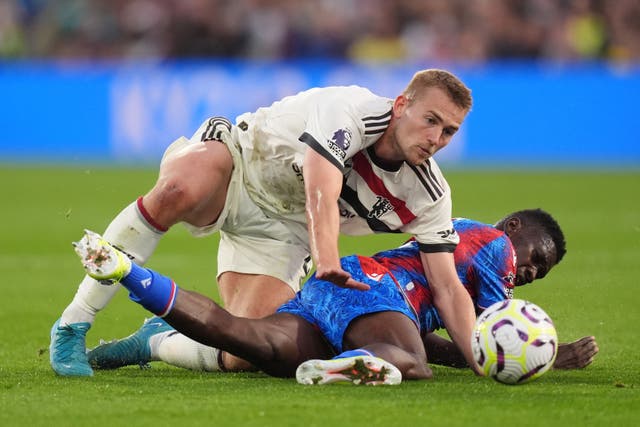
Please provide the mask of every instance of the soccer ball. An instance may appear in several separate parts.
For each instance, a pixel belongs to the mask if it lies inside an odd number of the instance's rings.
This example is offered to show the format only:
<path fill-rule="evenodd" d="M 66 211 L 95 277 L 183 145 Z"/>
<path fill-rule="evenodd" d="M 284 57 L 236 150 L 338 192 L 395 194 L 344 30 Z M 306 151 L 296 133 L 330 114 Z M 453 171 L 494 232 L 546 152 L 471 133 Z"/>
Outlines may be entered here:
<path fill-rule="evenodd" d="M 472 336 L 472 348 L 475 360 L 487 376 L 506 384 L 521 384 L 540 377 L 553 365 L 557 352 L 558 343 L 556 330 L 549 316 L 539 306 L 524 300 L 512 299 L 496 303 L 487 308 L 476 320 Z"/>

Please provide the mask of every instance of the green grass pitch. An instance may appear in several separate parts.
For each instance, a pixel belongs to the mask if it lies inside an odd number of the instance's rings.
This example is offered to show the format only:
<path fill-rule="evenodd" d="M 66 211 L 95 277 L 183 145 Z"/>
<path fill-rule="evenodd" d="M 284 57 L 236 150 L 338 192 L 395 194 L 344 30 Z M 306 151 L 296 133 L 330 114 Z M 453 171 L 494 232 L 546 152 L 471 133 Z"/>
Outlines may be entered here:
<path fill-rule="evenodd" d="M 396 387 L 369 388 L 346 385 L 307 387 L 296 384 L 294 379 L 274 379 L 261 374 L 209 374 L 192 372 L 154 363 L 150 371 L 136 368 L 97 372 L 93 378 L 58 378 L 48 364 L 49 329 L 74 294 L 83 272 L 69 244 L 87 228 L 102 232 L 112 217 L 126 204 L 150 188 L 156 177 L 156 170 L 138 169 L 21 167 L 6 165 L 0 167 L 0 267 L 3 294 L 0 308 L 0 424 L 4 426 L 112 426 L 116 425 L 253 426 L 385 426 L 434 425 L 629 426 L 640 423 L 640 364 L 638 353 L 640 250 L 640 175 L 639 171 L 603 172 L 554 171 L 496 172 L 454 170 L 447 173 L 454 195 L 454 215 L 492 222 L 511 210 L 541 206 L 553 214 L 564 229 L 568 243 L 567 257 L 546 279 L 516 291 L 516 297 L 532 300 L 544 308 L 555 321 L 561 342 L 595 334 L 601 350 L 592 366 L 582 371 L 550 372 L 537 381 L 521 386 L 505 386 L 488 379 L 474 377 L 470 371 L 436 367 L 433 381 L 407 381 Z M 174 227 L 162 241 L 149 265 L 175 278 L 180 285 L 217 298 L 214 281 L 216 238 L 194 239 L 182 227 Z M 122 293 L 100 314 L 88 337 L 88 346 L 95 346 L 101 338 L 123 337 L 139 327 L 146 313 Z M 341 240 L 342 253 L 369 253 L 402 242 L 402 236 L 376 236 Z"/>

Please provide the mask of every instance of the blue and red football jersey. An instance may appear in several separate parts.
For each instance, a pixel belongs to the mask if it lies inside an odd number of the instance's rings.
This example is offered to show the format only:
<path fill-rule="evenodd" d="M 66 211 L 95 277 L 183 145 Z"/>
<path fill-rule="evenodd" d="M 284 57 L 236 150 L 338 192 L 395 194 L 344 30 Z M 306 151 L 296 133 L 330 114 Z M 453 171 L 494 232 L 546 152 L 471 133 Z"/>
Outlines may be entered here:
<path fill-rule="evenodd" d="M 453 222 L 455 228 L 460 237 L 460 242 L 456 248 L 454 254 L 458 276 L 470 295 L 476 307 L 481 310 L 496 302 L 512 297 L 516 270 L 516 259 L 514 247 L 506 234 L 490 225 L 463 218 L 456 218 Z M 445 327 L 433 303 L 433 297 L 425 276 L 419 253 L 418 243 L 412 240 L 399 248 L 383 251 L 373 256 L 376 261 L 387 268 L 395 279 L 418 318 L 423 332 Z"/>

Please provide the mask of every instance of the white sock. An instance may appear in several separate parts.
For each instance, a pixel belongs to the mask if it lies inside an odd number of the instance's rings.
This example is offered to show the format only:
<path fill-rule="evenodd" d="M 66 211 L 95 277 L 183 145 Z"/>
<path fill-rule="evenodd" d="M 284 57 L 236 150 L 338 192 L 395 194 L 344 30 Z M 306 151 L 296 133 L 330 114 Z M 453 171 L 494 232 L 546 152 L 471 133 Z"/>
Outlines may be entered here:
<path fill-rule="evenodd" d="M 154 251 L 164 233 L 148 223 L 139 210 L 137 202 L 133 202 L 122 210 L 109 225 L 103 235 L 106 240 L 122 249 L 131 256 L 136 264 L 143 265 Z M 61 316 L 61 325 L 80 322 L 86 322 L 93 323 L 96 314 L 106 306 L 119 289 L 121 285 L 103 285 L 86 275 L 79 286 L 76 294 Z"/>
<path fill-rule="evenodd" d="M 175 331 L 169 331 L 152 336 L 149 342 L 152 360 L 159 360 L 174 366 L 193 370 L 213 372 L 214 371 L 220 371 L 218 360 L 219 350 L 199 343 Z"/>

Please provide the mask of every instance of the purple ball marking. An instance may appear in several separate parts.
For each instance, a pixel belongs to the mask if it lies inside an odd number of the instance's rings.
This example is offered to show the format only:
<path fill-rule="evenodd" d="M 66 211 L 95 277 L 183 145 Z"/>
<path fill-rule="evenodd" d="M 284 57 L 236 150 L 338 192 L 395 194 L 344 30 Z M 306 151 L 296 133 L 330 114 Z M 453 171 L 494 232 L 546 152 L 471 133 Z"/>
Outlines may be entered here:
<path fill-rule="evenodd" d="M 507 299 L 508 300 L 504 300 L 500 307 L 495 310 L 496 311 L 502 310 L 506 308 L 511 302 L 511 300 Z"/>
<path fill-rule="evenodd" d="M 519 378 L 517 382 L 519 383 L 523 382 L 527 380 L 531 377 L 536 374 L 545 367 L 545 365 L 541 365 L 536 367 Z"/>
<path fill-rule="evenodd" d="M 511 320 L 507 319 L 503 319 L 498 322 L 494 324 L 491 330 L 492 336 L 493 334 L 494 338 L 497 330 L 505 325 L 509 325 L 513 326 L 513 322 Z"/>
<path fill-rule="evenodd" d="M 554 344 L 554 342 L 551 338 L 551 340 L 547 339 L 541 339 L 539 338 L 535 340 L 529 345 L 536 347 L 541 347 L 549 343 Z"/>
<path fill-rule="evenodd" d="M 524 331 L 519 330 L 517 330 L 519 338 L 524 342 L 527 342 L 529 338 L 528 334 Z"/>
<path fill-rule="evenodd" d="M 505 360 L 504 351 L 502 347 L 501 347 L 499 343 L 496 343 L 497 361 L 497 369 L 496 373 L 497 373 L 501 372 L 504 368 L 505 364 Z"/>
<path fill-rule="evenodd" d="M 479 349 L 480 355 L 480 356 L 477 361 L 478 364 L 482 366 L 484 364 L 485 360 L 485 356 L 484 352 L 481 348 Z"/>
<path fill-rule="evenodd" d="M 546 345 L 551 345 L 553 349 L 553 354 L 557 354 L 557 347 L 556 343 L 554 339 L 545 339 L 547 340 L 541 339 L 535 339 L 531 344 L 531 346 L 538 347 L 542 347 Z"/>
<path fill-rule="evenodd" d="M 533 323 L 538 323 L 541 321 L 540 320 L 532 316 L 534 315 L 530 314 L 527 308 L 527 305 L 526 305 L 522 307 L 520 311 L 523 316 Z"/>

